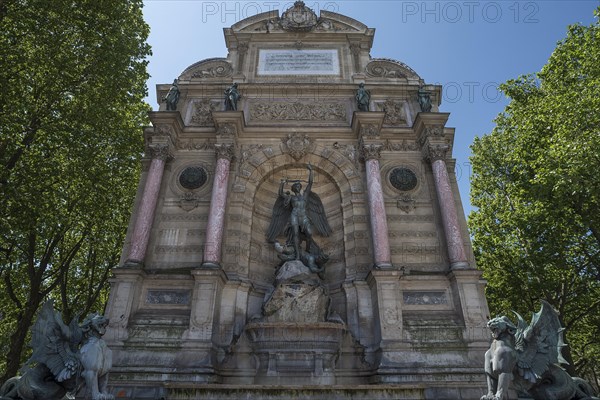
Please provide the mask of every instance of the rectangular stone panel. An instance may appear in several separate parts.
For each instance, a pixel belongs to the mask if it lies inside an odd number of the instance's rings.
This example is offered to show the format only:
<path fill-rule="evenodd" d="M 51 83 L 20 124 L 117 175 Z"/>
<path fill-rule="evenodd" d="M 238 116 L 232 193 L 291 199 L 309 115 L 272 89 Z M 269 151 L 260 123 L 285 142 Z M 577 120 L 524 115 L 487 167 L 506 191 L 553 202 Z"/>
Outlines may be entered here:
<path fill-rule="evenodd" d="M 190 290 L 174 290 L 152 289 L 148 289 L 146 296 L 146 304 L 157 304 L 182 305 L 186 305 L 190 304 L 190 300 L 191 294 Z"/>
<path fill-rule="evenodd" d="M 338 51 L 334 49 L 321 49 L 301 50 L 287 49 L 283 50 L 279 49 L 259 49 L 258 72 L 259 75 L 340 75 L 340 69 Z"/>
<path fill-rule="evenodd" d="M 448 304 L 447 296 L 445 291 L 403 291 L 403 301 L 405 305 L 442 305 Z"/>

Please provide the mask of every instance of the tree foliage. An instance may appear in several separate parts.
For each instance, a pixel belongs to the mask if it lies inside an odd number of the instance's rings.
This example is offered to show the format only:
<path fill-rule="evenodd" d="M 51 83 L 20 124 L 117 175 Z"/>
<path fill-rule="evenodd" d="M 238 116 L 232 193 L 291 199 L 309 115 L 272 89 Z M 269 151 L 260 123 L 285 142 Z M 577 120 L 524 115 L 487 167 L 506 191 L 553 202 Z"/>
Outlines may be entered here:
<path fill-rule="evenodd" d="M 103 307 L 109 270 L 117 261 L 135 190 L 142 147 L 141 126 L 146 123 L 146 58 L 151 53 L 146 41 L 149 30 L 141 15 L 142 0 L 103 1 L 79 0 L 0 0 L 0 53 L 2 61 L 0 74 L 0 269 L 0 349 L 6 357 L 0 364 L 1 381 L 15 374 L 25 356 L 26 337 L 41 302 L 48 297 L 57 298 L 67 319 L 77 311 L 83 313 Z"/>
<path fill-rule="evenodd" d="M 539 308 L 539 299 L 547 300 L 557 309 L 562 319 L 568 344 L 569 371 L 598 384 L 600 376 L 600 175 L 600 39 L 600 26 L 597 21 L 589 27 L 578 25 L 569 26 L 566 38 L 560 42 L 541 72 L 506 82 L 500 88 L 511 100 L 503 113 L 496 118 L 496 126 L 491 134 L 476 139 L 472 147 L 472 204 L 478 209 L 470 215 L 469 221 L 478 262 L 488 280 L 487 295 L 492 312 L 507 315 L 513 310 L 528 315 Z"/>

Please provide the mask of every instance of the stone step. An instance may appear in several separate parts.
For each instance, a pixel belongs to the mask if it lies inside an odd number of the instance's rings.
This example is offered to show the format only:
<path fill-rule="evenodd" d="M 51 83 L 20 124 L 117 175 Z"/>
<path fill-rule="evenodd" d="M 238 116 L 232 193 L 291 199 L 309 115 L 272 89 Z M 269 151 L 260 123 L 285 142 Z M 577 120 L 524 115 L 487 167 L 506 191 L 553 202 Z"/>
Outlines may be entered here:
<path fill-rule="evenodd" d="M 166 384 L 167 392 L 166 400 L 237 400 L 241 399 L 264 400 L 280 400 L 284 399 L 305 400 L 416 400 L 425 400 L 425 387 L 418 385 L 372 385 L 340 386 L 336 385 L 326 386 L 298 386 L 212 385 Z"/>

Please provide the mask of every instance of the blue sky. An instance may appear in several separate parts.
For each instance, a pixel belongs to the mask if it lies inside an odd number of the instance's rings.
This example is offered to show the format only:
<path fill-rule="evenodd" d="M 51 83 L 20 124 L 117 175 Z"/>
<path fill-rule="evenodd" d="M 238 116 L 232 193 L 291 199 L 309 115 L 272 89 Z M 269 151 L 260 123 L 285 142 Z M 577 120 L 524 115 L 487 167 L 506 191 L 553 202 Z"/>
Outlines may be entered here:
<path fill-rule="evenodd" d="M 453 153 L 456 160 L 458 182 L 466 215 L 471 209 L 469 200 L 470 146 L 474 138 L 490 132 L 494 128 L 493 119 L 506 107 L 507 101 L 496 89 L 498 84 L 521 75 L 539 71 L 547 61 L 558 41 L 565 37 L 567 26 L 574 23 L 589 25 L 594 21 L 593 11 L 600 5 L 600 0 L 574 1 L 403 1 L 392 0 L 384 1 L 320 1 L 304 0 L 318 15 L 320 10 L 334 11 L 354 18 L 377 30 L 371 56 L 396 59 L 410 65 L 427 83 L 443 85 L 443 98 L 440 111 L 451 113 L 447 126 L 457 128 Z M 275 9 L 283 11 L 293 5 L 293 1 L 264 0 L 250 1 L 144 0 L 144 16 L 151 29 L 149 41 L 153 49 L 153 55 L 150 59 L 148 88 L 150 94 L 147 100 L 154 109 L 158 109 L 155 86 L 160 83 L 170 83 L 188 66 L 202 59 L 227 56 L 222 29 L 248 16 Z"/>

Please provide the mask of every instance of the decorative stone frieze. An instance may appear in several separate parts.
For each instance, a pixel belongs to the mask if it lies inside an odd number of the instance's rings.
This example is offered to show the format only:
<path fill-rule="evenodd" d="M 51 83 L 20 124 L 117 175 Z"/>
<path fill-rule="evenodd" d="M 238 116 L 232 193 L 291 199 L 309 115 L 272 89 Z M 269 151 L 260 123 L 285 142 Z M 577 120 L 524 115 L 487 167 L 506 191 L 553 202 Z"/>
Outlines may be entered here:
<path fill-rule="evenodd" d="M 342 103 L 325 102 L 322 101 L 318 102 L 281 102 L 259 103 L 251 104 L 249 108 L 250 120 L 255 121 L 347 121 L 347 116 L 346 105 Z"/>
<path fill-rule="evenodd" d="M 209 139 L 205 140 L 197 140 L 191 139 L 178 139 L 175 143 L 175 147 L 179 150 L 210 150 L 214 149 L 214 141 Z"/>
<path fill-rule="evenodd" d="M 397 143 L 392 141 L 388 139 L 384 142 L 383 149 L 389 151 L 417 151 L 421 148 L 418 143 L 414 141 L 410 141 L 404 138 L 401 143 Z"/>

